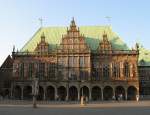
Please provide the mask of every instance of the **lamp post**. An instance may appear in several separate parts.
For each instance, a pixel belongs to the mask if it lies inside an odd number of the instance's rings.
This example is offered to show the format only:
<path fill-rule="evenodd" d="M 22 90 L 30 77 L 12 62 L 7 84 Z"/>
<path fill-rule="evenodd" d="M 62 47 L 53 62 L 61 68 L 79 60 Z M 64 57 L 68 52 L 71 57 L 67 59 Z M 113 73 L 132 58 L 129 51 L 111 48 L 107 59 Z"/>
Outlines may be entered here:
<path fill-rule="evenodd" d="M 37 97 L 39 88 L 38 83 L 38 78 L 34 78 L 33 81 L 33 88 L 32 92 L 33 98 L 33 108 L 37 108 L 36 97 Z"/>

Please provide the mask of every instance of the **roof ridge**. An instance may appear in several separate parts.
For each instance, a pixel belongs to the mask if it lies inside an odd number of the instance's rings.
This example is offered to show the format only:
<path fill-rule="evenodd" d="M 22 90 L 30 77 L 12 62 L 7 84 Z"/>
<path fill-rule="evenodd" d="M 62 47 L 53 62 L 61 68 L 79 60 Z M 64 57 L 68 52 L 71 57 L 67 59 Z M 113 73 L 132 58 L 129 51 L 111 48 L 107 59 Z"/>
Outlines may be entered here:
<path fill-rule="evenodd" d="M 25 44 L 20 50 L 20 51 L 23 50 L 26 45 L 33 39 L 34 39 L 34 37 L 37 33 L 43 29 L 43 27 L 40 27 L 32 36 Z"/>

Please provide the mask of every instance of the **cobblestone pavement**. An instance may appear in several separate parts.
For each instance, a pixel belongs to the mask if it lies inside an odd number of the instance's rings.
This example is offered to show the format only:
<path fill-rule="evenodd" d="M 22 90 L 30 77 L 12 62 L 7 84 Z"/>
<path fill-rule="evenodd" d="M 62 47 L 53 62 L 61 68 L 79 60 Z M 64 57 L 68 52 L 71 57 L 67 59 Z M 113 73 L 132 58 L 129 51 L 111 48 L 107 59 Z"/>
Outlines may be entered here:
<path fill-rule="evenodd" d="M 48 107 L 44 108 L 40 107 L 36 109 L 30 108 L 32 107 L 0 107 L 0 115 L 150 115 L 150 108 L 148 107 L 126 107 L 118 108 L 120 107 L 112 108 L 46 108 Z"/>
<path fill-rule="evenodd" d="M 85 106 L 81 106 L 78 104 L 56 104 L 38 105 L 38 108 L 34 109 L 31 104 L 27 105 L 11 105 L 5 104 L 7 105 L 1 104 L 0 105 L 0 115 L 150 115 L 150 101 L 143 101 L 137 102 L 133 101 L 133 102 L 128 101 L 126 102 L 106 102 L 95 104 L 88 104 Z"/>

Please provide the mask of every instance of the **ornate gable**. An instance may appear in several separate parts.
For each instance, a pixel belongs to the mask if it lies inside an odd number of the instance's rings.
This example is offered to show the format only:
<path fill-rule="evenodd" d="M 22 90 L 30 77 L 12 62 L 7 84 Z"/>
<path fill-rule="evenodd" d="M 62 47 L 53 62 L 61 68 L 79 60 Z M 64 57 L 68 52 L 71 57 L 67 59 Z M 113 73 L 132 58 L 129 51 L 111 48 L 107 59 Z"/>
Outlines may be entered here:
<path fill-rule="evenodd" d="M 41 54 L 45 54 L 48 53 L 49 47 L 48 43 L 45 41 L 45 37 L 44 32 L 41 36 L 41 40 L 40 43 L 38 43 L 35 49 L 35 52 L 37 52 Z"/>
<path fill-rule="evenodd" d="M 102 53 L 111 53 L 112 51 L 112 46 L 107 37 L 107 34 L 104 32 L 102 41 L 100 42 L 99 47 L 99 51 Z"/>
<path fill-rule="evenodd" d="M 62 37 L 62 43 L 60 44 L 61 48 L 60 47 L 61 51 L 66 52 L 89 52 L 90 50 L 86 43 L 85 38 L 84 36 L 80 34 L 79 27 L 78 29 L 75 23 L 74 18 L 73 19 L 71 22 L 69 30 L 67 27 L 67 34 L 63 36 Z"/>

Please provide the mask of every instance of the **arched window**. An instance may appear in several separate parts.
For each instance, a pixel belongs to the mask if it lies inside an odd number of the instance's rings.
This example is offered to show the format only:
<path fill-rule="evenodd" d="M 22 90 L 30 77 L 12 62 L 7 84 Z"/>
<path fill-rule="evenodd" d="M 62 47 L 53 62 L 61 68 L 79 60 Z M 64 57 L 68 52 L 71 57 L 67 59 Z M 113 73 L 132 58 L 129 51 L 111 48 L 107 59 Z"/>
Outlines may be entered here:
<path fill-rule="evenodd" d="M 103 76 L 105 80 L 109 79 L 110 73 L 110 69 L 109 64 L 104 64 L 103 67 Z"/>
<path fill-rule="evenodd" d="M 129 64 L 130 63 L 126 62 L 124 64 L 124 75 L 126 78 L 130 77 L 130 71 Z"/>

